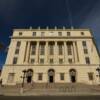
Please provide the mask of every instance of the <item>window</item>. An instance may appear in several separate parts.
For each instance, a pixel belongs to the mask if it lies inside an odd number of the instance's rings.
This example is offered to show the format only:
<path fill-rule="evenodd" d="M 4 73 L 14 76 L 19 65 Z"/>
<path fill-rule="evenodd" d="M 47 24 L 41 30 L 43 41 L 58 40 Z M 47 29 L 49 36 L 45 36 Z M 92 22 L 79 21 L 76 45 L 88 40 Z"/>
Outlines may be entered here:
<path fill-rule="evenodd" d="M 44 59 L 42 57 L 40 60 L 40 64 L 44 64 Z"/>
<path fill-rule="evenodd" d="M 53 59 L 50 59 L 50 64 L 53 64 L 54 63 Z"/>
<path fill-rule="evenodd" d="M 31 55 L 35 55 L 36 53 L 36 45 L 32 45 L 31 54 Z"/>
<path fill-rule="evenodd" d="M 38 73 L 38 80 L 42 80 L 43 76 L 43 73 Z"/>
<path fill-rule="evenodd" d="M 8 74 L 8 78 L 7 82 L 9 83 L 13 83 L 14 81 L 14 79 L 15 73 L 10 73 Z"/>
<path fill-rule="evenodd" d="M 70 36 L 71 35 L 70 32 L 67 32 L 67 36 Z"/>
<path fill-rule="evenodd" d="M 35 60 L 36 59 L 31 59 L 31 64 L 34 64 Z"/>
<path fill-rule="evenodd" d="M 19 40 L 17 43 L 17 47 L 20 47 L 21 43 Z"/>
<path fill-rule="evenodd" d="M 86 64 L 90 64 L 90 60 L 89 57 L 87 57 L 85 58 Z"/>
<path fill-rule="evenodd" d="M 63 45 L 59 45 L 59 55 L 63 55 Z"/>
<path fill-rule="evenodd" d="M 70 58 L 69 57 L 68 61 L 71 65 L 72 62 L 72 59 Z"/>
<path fill-rule="evenodd" d="M 45 32 L 41 32 L 41 36 L 44 36 L 45 34 Z"/>
<path fill-rule="evenodd" d="M 84 32 L 81 32 L 81 35 L 84 35 Z"/>
<path fill-rule="evenodd" d="M 58 32 L 58 36 L 62 36 L 62 32 Z"/>
<path fill-rule="evenodd" d="M 63 59 L 59 59 L 59 64 L 62 64 L 63 63 Z"/>
<path fill-rule="evenodd" d="M 60 80 L 64 80 L 64 73 L 60 73 Z"/>
<path fill-rule="evenodd" d="M 19 32 L 19 36 L 23 35 L 22 34 L 22 32 Z"/>
<path fill-rule="evenodd" d="M 36 36 L 36 32 L 33 32 L 33 36 Z"/>
<path fill-rule="evenodd" d="M 54 55 L 54 46 L 53 45 L 49 45 L 50 51 L 50 55 Z"/>
<path fill-rule="evenodd" d="M 86 49 L 84 49 L 84 54 L 88 54 L 88 50 Z"/>
<path fill-rule="evenodd" d="M 15 52 L 15 54 L 19 54 L 19 49 L 16 49 Z"/>
<path fill-rule="evenodd" d="M 93 76 L 94 73 L 93 72 L 89 72 L 88 75 L 89 80 L 92 81 L 94 79 Z"/>
<path fill-rule="evenodd" d="M 69 44 L 67 45 L 68 51 L 68 55 L 72 55 L 71 45 Z"/>
<path fill-rule="evenodd" d="M 17 64 L 17 59 L 19 58 L 15 57 L 14 56 L 13 63 L 13 64 Z"/>
<path fill-rule="evenodd" d="M 86 45 L 86 41 L 82 41 L 83 48 L 84 47 L 88 46 Z"/>
<path fill-rule="evenodd" d="M 44 55 L 45 53 L 45 45 L 40 45 L 40 55 Z"/>

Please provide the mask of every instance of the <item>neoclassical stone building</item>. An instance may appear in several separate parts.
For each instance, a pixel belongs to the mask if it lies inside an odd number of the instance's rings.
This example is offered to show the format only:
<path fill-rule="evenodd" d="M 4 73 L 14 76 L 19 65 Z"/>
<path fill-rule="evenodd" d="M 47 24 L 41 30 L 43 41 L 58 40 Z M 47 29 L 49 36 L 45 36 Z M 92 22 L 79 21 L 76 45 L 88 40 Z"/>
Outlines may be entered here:
<path fill-rule="evenodd" d="M 11 37 L 11 41 L 9 47 L 7 58 L 2 72 L 2 80 L 4 85 L 15 85 L 21 83 L 23 81 L 21 77 L 25 76 L 25 78 L 24 82 L 27 83 L 35 82 L 36 83 L 76 83 L 95 84 L 99 84 L 99 77 L 97 77 L 98 73 L 96 70 L 99 66 L 99 53 L 95 44 L 93 36 L 90 30 L 88 29 L 64 29 L 66 28 L 60 29 L 56 29 L 58 28 L 52 29 L 47 28 L 45 29 L 35 29 L 29 28 L 31 29 L 15 29 L 13 30 L 13 34 Z M 22 72 L 24 71 L 25 73 Z"/>

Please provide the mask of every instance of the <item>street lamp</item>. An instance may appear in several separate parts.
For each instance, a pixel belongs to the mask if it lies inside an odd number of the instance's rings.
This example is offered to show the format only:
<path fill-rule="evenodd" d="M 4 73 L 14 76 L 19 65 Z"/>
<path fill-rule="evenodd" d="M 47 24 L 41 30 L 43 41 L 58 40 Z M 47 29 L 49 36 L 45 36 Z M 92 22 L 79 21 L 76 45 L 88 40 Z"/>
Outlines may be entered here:
<path fill-rule="evenodd" d="M 23 76 L 20 77 L 24 80 L 22 80 L 22 84 L 21 91 L 20 91 L 22 95 L 24 86 L 24 81 L 26 77 L 27 70 L 23 70 L 22 73 L 23 71 Z"/>

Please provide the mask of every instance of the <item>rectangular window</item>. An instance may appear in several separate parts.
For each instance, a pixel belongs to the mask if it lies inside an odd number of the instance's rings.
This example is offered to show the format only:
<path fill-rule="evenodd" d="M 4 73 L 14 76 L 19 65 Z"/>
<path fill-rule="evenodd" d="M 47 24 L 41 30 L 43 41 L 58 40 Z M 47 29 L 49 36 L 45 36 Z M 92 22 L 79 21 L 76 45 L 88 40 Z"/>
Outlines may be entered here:
<path fill-rule="evenodd" d="M 38 80 L 42 80 L 43 76 L 43 73 L 38 73 Z"/>
<path fill-rule="evenodd" d="M 40 45 L 40 55 L 44 55 L 45 53 L 45 45 Z"/>
<path fill-rule="evenodd" d="M 62 36 L 62 32 L 58 32 L 58 36 Z"/>
<path fill-rule="evenodd" d="M 84 49 L 84 54 L 88 54 L 88 50 L 86 49 Z"/>
<path fill-rule="evenodd" d="M 33 36 L 36 36 L 36 32 L 33 32 Z"/>
<path fill-rule="evenodd" d="M 19 58 L 15 57 L 13 59 L 13 64 L 17 64 L 17 59 Z"/>
<path fill-rule="evenodd" d="M 19 51 L 18 47 L 15 51 L 16 56 L 18 53 L 19 55 Z"/>
<path fill-rule="evenodd" d="M 40 64 L 44 64 L 44 59 L 42 57 L 40 60 Z"/>
<path fill-rule="evenodd" d="M 91 82 L 94 78 L 93 77 L 93 72 L 89 72 L 91 73 L 88 73 L 88 77 Z"/>
<path fill-rule="evenodd" d="M 60 80 L 64 80 L 64 73 L 60 73 Z"/>
<path fill-rule="evenodd" d="M 68 51 L 68 55 L 72 55 L 72 51 L 71 46 L 70 44 L 67 45 Z"/>
<path fill-rule="evenodd" d="M 82 41 L 82 43 L 83 47 L 87 47 L 86 41 Z"/>
<path fill-rule="evenodd" d="M 89 57 L 85 57 L 86 64 L 90 64 L 90 60 Z"/>
<path fill-rule="evenodd" d="M 31 60 L 31 64 L 34 64 L 35 61 L 36 60 L 32 58 Z"/>
<path fill-rule="evenodd" d="M 59 64 L 63 64 L 63 59 L 59 59 Z"/>
<path fill-rule="evenodd" d="M 16 47 L 20 47 L 21 43 L 22 42 L 18 41 Z"/>
<path fill-rule="evenodd" d="M 71 65 L 72 63 L 72 59 L 70 58 L 69 57 L 68 61 Z"/>
<path fill-rule="evenodd" d="M 63 45 L 59 45 L 58 48 L 59 46 L 59 55 L 63 55 Z"/>
<path fill-rule="evenodd" d="M 84 32 L 81 32 L 81 35 L 84 35 Z"/>
<path fill-rule="evenodd" d="M 14 81 L 14 79 L 15 73 L 9 73 L 8 76 L 7 82 L 9 83 L 13 83 Z"/>
<path fill-rule="evenodd" d="M 52 59 L 50 59 L 50 64 L 53 64 L 54 62 L 54 60 Z"/>
<path fill-rule="evenodd" d="M 31 55 L 35 55 L 36 53 L 36 45 L 32 45 L 31 51 Z"/>
<path fill-rule="evenodd" d="M 54 55 L 54 45 L 49 45 L 50 50 L 49 48 L 50 52 L 50 55 Z"/>
<path fill-rule="evenodd" d="M 22 36 L 22 32 L 19 32 L 19 36 Z"/>
<path fill-rule="evenodd" d="M 67 36 L 71 36 L 70 32 L 67 32 Z"/>

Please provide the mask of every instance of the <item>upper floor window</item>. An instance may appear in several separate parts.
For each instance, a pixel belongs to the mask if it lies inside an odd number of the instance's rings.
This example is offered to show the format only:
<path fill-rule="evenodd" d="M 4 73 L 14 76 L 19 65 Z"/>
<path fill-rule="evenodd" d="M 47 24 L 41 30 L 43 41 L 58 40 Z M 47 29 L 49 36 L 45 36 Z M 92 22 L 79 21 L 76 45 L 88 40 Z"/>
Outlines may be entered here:
<path fill-rule="evenodd" d="M 54 62 L 53 58 L 50 59 L 50 64 L 53 64 Z"/>
<path fill-rule="evenodd" d="M 60 73 L 60 80 L 64 80 L 64 73 Z"/>
<path fill-rule="evenodd" d="M 71 65 L 72 63 L 72 59 L 70 58 L 69 57 L 68 61 Z"/>
<path fill-rule="evenodd" d="M 40 45 L 40 55 L 44 55 L 45 53 L 45 45 Z"/>
<path fill-rule="evenodd" d="M 68 44 L 67 47 L 68 51 L 68 55 L 72 55 L 72 53 L 71 44 Z"/>
<path fill-rule="evenodd" d="M 93 76 L 94 73 L 93 72 L 89 72 L 88 75 L 90 81 L 92 81 L 94 79 Z"/>
<path fill-rule="evenodd" d="M 90 64 L 90 60 L 89 57 L 85 57 L 86 64 Z"/>
<path fill-rule="evenodd" d="M 58 32 L 58 36 L 62 36 L 62 32 Z"/>
<path fill-rule="evenodd" d="M 17 43 L 17 47 L 20 47 L 21 43 L 19 40 Z"/>
<path fill-rule="evenodd" d="M 31 54 L 31 55 L 35 55 L 36 53 L 36 45 L 32 45 Z"/>
<path fill-rule="evenodd" d="M 36 32 L 33 32 L 33 36 L 36 36 Z"/>
<path fill-rule="evenodd" d="M 81 32 L 81 35 L 84 35 L 84 32 Z"/>
<path fill-rule="evenodd" d="M 40 60 L 40 64 L 44 64 L 44 59 L 42 57 Z"/>
<path fill-rule="evenodd" d="M 14 57 L 13 60 L 13 64 L 17 64 L 17 62 L 18 58 L 16 57 Z"/>
<path fill-rule="evenodd" d="M 19 54 L 19 50 L 18 47 L 15 51 L 15 54 Z"/>
<path fill-rule="evenodd" d="M 58 48 L 59 46 L 59 55 L 63 55 L 63 45 L 59 45 Z"/>
<path fill-rule="evenodd" d="M 71 33 L 69 32 L 67 32 L 67 36 L 71 36 Z"/>
<path fill-rule="evenodd" d="M 49 45 L 50 50 L 49 48 L 50 52 L 50 55 L 53 55 L 54 53 L 54 45 Z"/>
<path fill-rule="evenodd" d="M 32 58 L 31 60 L 31 64 L 34 64 L 35 61 L 36 60 Z"/>
<path fill-rule="evenodd" d="M 59 60 L 59 64 L 63 64 L 63 59 L 61 57 Z"/>
<path fill-rule="evenodd" d="M 22 36 L 22 32 L 19 32 L 19 36 Z"/>
<path fill-rule="evenodd" d="M 84 49 L 84 54 L 88 54 L 88 49 Z"/>
<path fill-rule="evenodd" d="M 82 41 L 83 48 L 84 47 L 86 47 L 87 46 L 86 41 Z"/>

